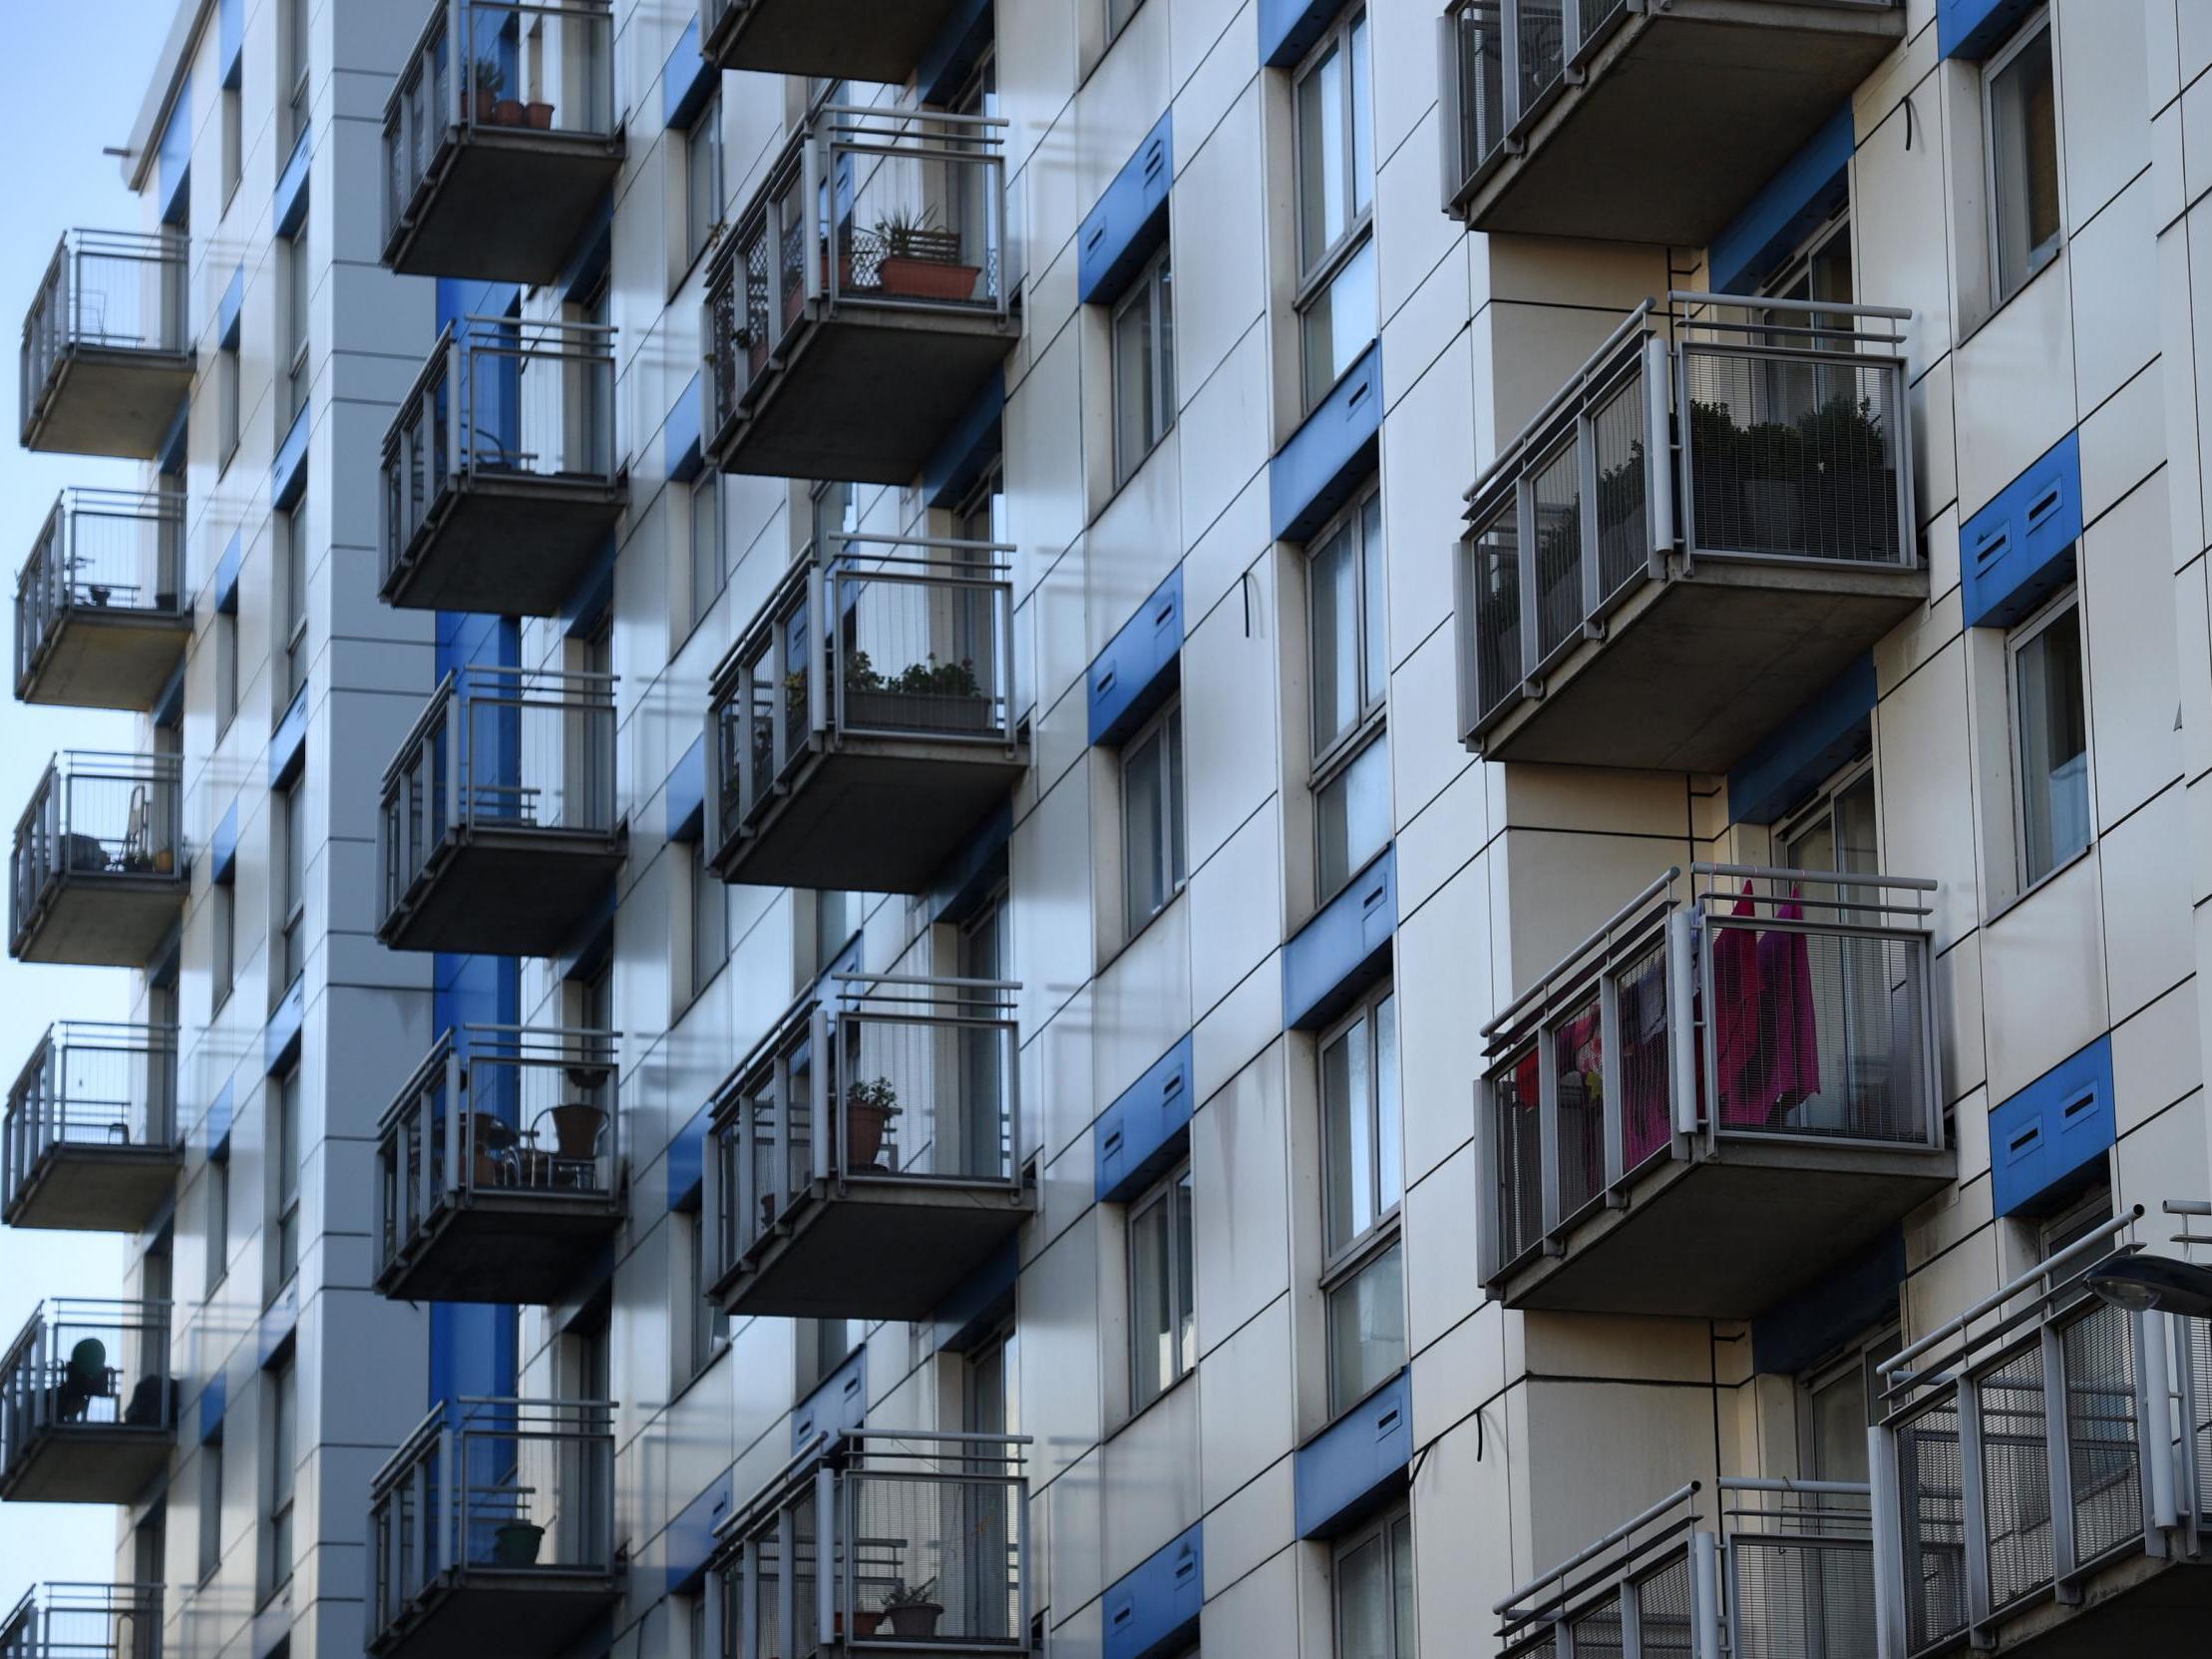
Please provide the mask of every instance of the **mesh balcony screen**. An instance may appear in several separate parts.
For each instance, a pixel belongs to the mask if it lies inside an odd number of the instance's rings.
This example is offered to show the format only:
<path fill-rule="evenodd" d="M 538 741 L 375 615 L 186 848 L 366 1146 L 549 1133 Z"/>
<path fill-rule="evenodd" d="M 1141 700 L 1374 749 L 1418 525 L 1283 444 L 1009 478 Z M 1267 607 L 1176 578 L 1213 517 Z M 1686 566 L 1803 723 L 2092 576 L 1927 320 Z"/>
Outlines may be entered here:
<path fill-rule="evenodd" d="M 1870 1656 L 1876 1652 L 1872 1548 L 1867 1542 L 1849 1539 L 1818 1539 L 1741 1533 L 1731 1538 L 1733 1604 L 1730 1611 L 1735 1643 L 1732 1659 L 1839 1659 L 1843 1656 Z"/>
<path fill-rule="evenodd" d="M 1520 685 L 1524 671 L 1517 514 L 1510 502 L 1476 534 L 1472 550 L 1479 713 L 1486 713 L 1502 704 Z"/>
<path fill-rule="evenodd" d="M 885 1618 L 878 1634 L 888 1637 L 929 1638 L 945 1644 L 1015 1644 L 1024 1633 L 1018 1629 L 1017 1487 L 987 1479 L 871 1472 L 854 1475 L 851 1493 L 856 1609 L 860 1614 L 881 1610 Z"/>
<path fill-rule="evenodd" d="M 1638 1659 L 1658 1659 L 1661 1656 L 1686 1655 L 1693 1653 L 1691 1568 L 1688 1559 L 1683 1555 L 1642 1578 L 1636 1585 L 1640 1617 Z"/>
<path fill-rule="evenodd" d="M 1916 1652 L 1966 1627 L 1964 1496 L 1958 1410 L 1948 1401 L 1926 1411 L 1899 1429 L 1896 1437 L 1909 1647 Z"/>
<path fill-rule="evenodd" d="M 1540 1115 L 1537 1094 L 1537 1057 L 1532 1047 L 1515 1064 L 1495 1077 L 1493 1085 L 1496 1108 L 1497 1160 L 1500 1195 L 1502 1260 L 1510 1262 L 1535 1246 L 1543 1231 Z"/>
<path fill-rule="evenodd" d="M 1560 78 L 1564 65 L 1564 19 L 1563 0 L 1520 0 L 1512 9 L 1517 16 L 1521 94 L 1520 110 L 1527 112 Z"/>
<path fill-rule="evenodd" d="M 1606 1601 L 1571 1624 L 1572 1650 L 1577 1659 L 1626 1659 L 1624 1618 L 1618 1597 L 1608 1597 Z"/>
<path fill-rule="evenodd" d="M 1537 604 L 1540 658 L 1546 658 L 1577 635 L 1587 610 L 1582 581 L 1582 520 L 1579 486 L 1579 455 L 1572 436 L 1534 468 L 1533 499 L 1535 513 Z"/>
<path fill-rule="evenodd" d="M 1632 374 L 1593 416 L 1597 477 L 1597 520 L 1601 598 L 1611 598 L 1645 574 L 1651 553 L 1644 434 L 1647 391 L 1642 371 Z"/>
<path fill-rule="evenodd" d="M 1981 1414 L 1985 1512 L 1988 1518 L 1988 1566 L 1992 1605 L 1999 1608 L 2052 1581 L 2053 1555 L 2049 1508 L 2049 1450 L 2043 1399 L 2044 1377 L 2040 1347 L 2028 1347 L 2014 1354 L 1973 1384 Z"/>
<path fill-rule="evenodd" d="M 2059 1341 L 2065 1384 L 2065 1417 L 2077 1562 L 2086 1562 L 2141 1535 L 2143 1521 L 2134 1356 L 2125 1311 L 2101 1305 L 2065 1329 Z"/>
<path fill-rule="evenodd" d="M 1606 1145 L 1602 1071 L 1601 1007 L 1595 994 L 1587 1004 L 1561 1021 L 1551 1034 L 1552 1069 L 1557 1079 L 1558 1103 L 1560 1214 L 1570 1218 L 1602 1194 L 1606 1185 Z"/>

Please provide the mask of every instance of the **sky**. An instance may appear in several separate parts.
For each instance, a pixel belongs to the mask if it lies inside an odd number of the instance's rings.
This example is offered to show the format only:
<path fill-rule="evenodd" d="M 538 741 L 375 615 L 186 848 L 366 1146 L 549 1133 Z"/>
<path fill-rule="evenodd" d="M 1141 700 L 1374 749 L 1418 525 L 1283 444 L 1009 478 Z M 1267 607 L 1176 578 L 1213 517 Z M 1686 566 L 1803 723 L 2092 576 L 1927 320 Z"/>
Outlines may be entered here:
<path fill-rule="evenodd" d="M 0 58 L 0 153 L 17 159 L 0 191 L 0 318 L 13 336 L 65 227 L 138 228 L 142 211 L 105 147 L 125 147 L 178 0 L 6 0 L 11 42 Z M 0 1613 L 34 1582 L 113 1579 L 119 1511 L 108 1507 L 0 1503 Z M 0 1344 L 10 1341 L 41 1299 L 56 1296 L 114 1298 L 120 1294 L 125 1242 L 118 1236 L 0 1228 Z M 11 1081 L 53 1020 L 118 1018 L 127 1010 L 127 975 L 107 970 L 23 965 L 0 958 L 0 1076 Z M 9 574 L 8 592 L 60 490 L 68 486 L 135 486 L 136 464 L 83 457 L 29 454 L 18 448 L 17 374 L 9 372 L 5 440 L 0 442 L 0 563 Z M 133 743 L 131 715 L 21 705 L 10 696 L 0 703 L 0 815 L 12 826 L 54 750 L 64 748 L 123 749 Z"/>

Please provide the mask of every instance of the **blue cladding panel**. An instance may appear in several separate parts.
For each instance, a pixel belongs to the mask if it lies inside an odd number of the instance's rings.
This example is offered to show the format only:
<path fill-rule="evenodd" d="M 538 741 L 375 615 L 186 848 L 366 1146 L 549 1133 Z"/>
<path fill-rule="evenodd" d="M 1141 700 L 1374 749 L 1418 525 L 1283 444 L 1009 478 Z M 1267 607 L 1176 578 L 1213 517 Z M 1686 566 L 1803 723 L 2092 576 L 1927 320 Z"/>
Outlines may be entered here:
<path fill-rule="evenodd" d="M 228 1144 L 234 1113 L 232 1083 L 227 1080 L 211 1101 L 204 1121 L 206 1154 L 210 1160 L 221 1161 L 228 1158 Z"/>
<path fill-rule="evenodd" d="M 1183 1154 L 1188 1146 L 1188 1129 L 1194 1110 L 1193 1037 L 1189 1034 L 1104 1111 L 1094 1126 L 1096 1196 L 1100 1201 L 1124 1202 L 1136 1195 Z"/>
<path fill-rule="evenodd" d="M 618 552 L 615 534 L 611 530 L 589 569 L 577 582 L 562 611 L 562 631 L 565 636 L 574 637 L 591 633 L 606 620 L 612 602 L 614 570 Z"/>
<path fill-rule="evenodd" d="M 672 842 L 692 843 L 700 839 L 703 828 L 703 805 L 705 778 L 704 738 L 702 733 L 683 754 L 666 780 L 667 839 Z"/>
<path fill-rule="evenodd" d="M 949 510 L 958 507 L 989 461 L 998 455 L 1005 395 L 1003 374 L 1000 370 L 992 375 L 922 469 L 923 494 L 929 506 Z"/>
<path fill-rule="evenodd" d="M 943 1297 L 932 1313 L 934 1347 L 946 1353 L 964 1353 L 993 1336 L 1011 1310 L 1013 1292 L 1019 1266 L 1019 1241 L 1009 1237 L 988 1259 Z"/>
<path fill-rule="evenodd" d="M 1937 0 L 1938 49 L 1941 57 L 1977 60 L 1991 56 L 2006 43 L 2013 33 L 2044 0 Z"/>
<path fill-rule="evenodd" d="M 1394 848 L 1387 848 L 1286 944 L 1283 959 L 1285 1030 L 1311 1030 L 1326 1025 L 1387 968 L 1396 918 Z"/>
<path fill-rule="evenodd" d="M 1202 1522 L 1194 1525 L 1106 1590 L 1103 1600 L 1103 1659 L 1157 1659 L 1181 1653 L 1197 1640 L 1204 1593 Z"/>
<path fill-rule="evenodd" d="M 221 348 L 235 350 L 239 343 L 239 326 L 243 285 L 242 261 L 234 271 L 218 301 L 216 320 L 216 332 Z"/>
<path fill-rule="evenodd" d="M 311 426 L 311 404 L 303 402 L 276 454 L 271 470 L 271 501 L 275 508 L 286 511 L 297 502 L 305 485 L 307 453 Z"/>
<path fill-rule="evenodd" d="M 199 1399 L 198 1423 L 197 1430 L 199 1444 L 205 1445 L 220 1438 L 226 1410 L 228 1389 L 226 1373 L 217 1372 L 209 1377 Z"/>
<path fill-rule="evenodd" d="M 704 1158 L 711 1108 L 702 1106 L 670 1142 L 666 1160 L 666 1204 L 670 1211 L 686 1209 L 696 1202 L 702 1188 Z"/>
<path fill-rule="evenodd" d="M 934 41 L 923 51 L 917 65 L 918 104 L 943 107 L 952 105 L 991 40 L 992 0 L 961 0 L 952 9 Z"/>
<path fill-rule="evenodd" d="M 696 373 L 675 401 L 664 424 L 665 463 L 668 477 L 675 482 L 688 482 L 698 474 L 703 464 L 701 437 L 701 377 Z"/>
<path fill-rule="evenodd" d="M 303 684 L 295 693 L 271 736 L 268 755 L 267 777 L 271 789 L 287 786 L 304 763 L 307 731 L 307 687 Z"/>
<path fill-rule="evenodd" d="M 1899 1290 L 1905 1276 L 1906 1260 L 1902 1228 L 1893 1228 L 1869 1249 L 1758 1315 L 1752 1325 L 1753 1371 L 1773 1375 L 1792 1375 L 1810 1367 L 1871 1326 L 1897 1317 Z"/>
<path fill-rule="evenodd" d="M 2032 1213 L 2058 1204 L 2076 1188 L 2084 1171 L 2116 1142 L 2116 1123 L 2110 1037 L 2108 1034 L 2075 1053 L 1994 1108 L 1990 1112 L 1989 1130 L 1997 1214 Z"/>
<path fill-rule="evenodd" d="M 189 397 L 188 392 L 180 396 L 179 404 L 171 425 L 163 440 L 157 460 L 157 470 L 164 475 L 182 478 L 187 465 Z"/>
<path fill-rule="evenodd" d="M 600 200 L 592 225 L 579 234 L 580 249 L 556 283 L 565 299 L 572 303 L 583 303 L 607 272 L 611 256 L 612 194 L 610 189 Z"/>
<path fill-rule="evenodd" d="M 1303 541 L 1319 529 L 1374 467 L 1383 402 L 1382 355 L 1378 339 L 1346 373 L 1272 462 L 1270 479 L 1273 531 L 1277 540 Z"/>
<path fill-rule="evenodd" d="M 929 912 L 933 924 L 965 920 L 1006 876 L 1005 850 L 1010 839 L 1013 820 L 1012 801 L 1008 797 L 994 809 L 989 819 L 969 837 L 965 844 L 946 859 L 930 899 Z"/>
<path fill-rule="evenodd" d="M 1349 0 L 1260 0 L 1259 13 L 1260 56 L 1263 64 L 1274 69 L 1293 67 L 1318 40 L 1329 24 L 1341 13 Z"/>
<path fill-rule="evenodd" d="M 1763 188 L 1711 244 L 1709 261 L 1711 289 L 1723 293 L 1750 292 L 1841 203 L 1848 190 L 1848 166 L 1855 147 L 1851 107 L 1847 102 Z"/>
<path fill-rule="evenodd" d="M 272 211 L 277 235 L 288 237 L 296 234 L 304 217 L 309 199 L 309 179 L 312 147 L 310 129 L 303 127 L 278 179 L 273 198 Z"/>
<path fill-rule="evenodd" d="M 242 529 L 233 533 L 217 563 L 213 586 L 213 607 L 217 613 L 234 615 L 237 607 L 237 591 L 243 555 Z"/>
<path fill-rule="evenodd" d="M 245 0 L 219 0 L 217 14 L 218 62 L 222 84 L 227 87 L 236 87 L 242 49 Z"/>
<path fill-rule="evenodd" d="M 792 1448 L 795 1454 L 818 1435 L 835 1436 L 843 1431 L 863 1426 L 867 1404 L 866 1368 L 867 1348 L 858 1349 L 794 1411 Z"/>
<path fill-rule="evenodd" d="M 1172 111 L 1164 115 L 1106 190 L 1080 227 L 1078 239 L 1078 295 L 1085 304 L 1116 299 L 1167 236 L 1169 193 L 1173 178 Z"/>
<path fill-rule="evenodd" d="M 1093 662 L 1087 676 L 1089 741 L 1094 744 L 1122 742 L 1159 708 L 1179 683 L 1179 655 L 1184 636 L 1183 570 L 1179 564 Z"/>
<path fill-rule="evenodd" d="M 1800 803 L 1837 768 L 1871 747 L 1871 714 L 1877 700 L 1877 680 L 1870 652 L 1854 663 L 1777 728 L 1728 774 L 1729 822 L 1771 825 Z"/>
<path fill-rule="evenodd" d="M 670 129 L 687 129 L 715 88 L 719 72 L 701 56 L 699 22 L 694 15 L 664 65 L 664 126 Z"/>
<path fill-rule="evenodd" d="M 428 1404 L 450 1403 L 465 1398 L 514 1398 L 516 1394 L 518 1324 L 513 1307 L 485 1304 L 432 1303 L 430 1307 L 430 1368 Z"/>
<path fill-rule="evenodd" d="M 266 1368 L 296 1331 L 298 1308 L 298 1283 L 296 1274 L 261 1317 L 256 1334 L 256 1364 Z"/>
<path fill-rule="evenodd" d="M 188 180 L 191 132 L 189 80 L 180 85 L 177 97 L 158 144 L 158 186 L 162 222 L 174 225 L 183 223 L 188 211 Z"/>
<path fill-rule="evenodd" d="M 296 1056 L 303 1023 L 305 982 L 303 976 L 294 982 L 270 1016 L 264 1030 L 263 1069 L 270 1074 L 286 1068 Z"/>
<path fill-rule="evenodd" d="M 714 1550 L 714 1527 L 729 1514 L 734 1502 L 732 1472 L 725 1469 L 668 1524 L 663 1546 L 666 1568 L 666 1587 L 669 1594 L 693 1593 L 702 1583 L 708 1558 Z"/>
<path fill-rule="evenodd" d="M 2069 433 L 1962 526 L 1960 550 L 1964 596 L 1964 622 L 1967 626 L 2009 626 L 2030 614 L 2047 596 L 2074 579 L 2074 545 L 2083 530 L 2078 431 Z"/>
<path fill-rule="evenodd" d="M 235 879 L 235 857 L 238 835 L 238 803 L 234 798 L 215 828 L 210 841 L 210 882 L 219 885 L 227 885 Z"/>
<path fill-rule="evenodd" d="M 1294 1507 L 1297 1536 L 1304 1539 L 1331 1536 L 1357 1523 L 1403 1489 L 1413 1451 L 1409 1369 L 1375 1392 L 1294 1453 Z"/>

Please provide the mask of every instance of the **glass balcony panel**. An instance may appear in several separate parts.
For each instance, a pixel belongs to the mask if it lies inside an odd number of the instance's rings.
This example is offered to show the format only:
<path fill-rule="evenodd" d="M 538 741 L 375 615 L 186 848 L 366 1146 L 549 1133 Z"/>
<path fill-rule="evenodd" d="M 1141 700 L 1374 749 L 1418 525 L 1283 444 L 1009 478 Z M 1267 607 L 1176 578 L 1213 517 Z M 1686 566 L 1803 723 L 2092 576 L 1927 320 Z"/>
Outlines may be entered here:
<path fill-rule="evenodd" d="M 49 1029 L 11 1090 L 0 1135 L 0 1188 L 9 1225 L 135 1232 L 150 1222 L 171 1196 L 181 1161 L 175 1126 L 177 1038 L 176 1029 L 63 1022 Z"/>
<path fill-rule="evenodd" d="M 167 441 L 190 386 L 194 362 L 185 320 L 186 242 L 175 231 L 134 232 L 74 229 L 65 233 L 26 315 L 20 358 L 22 444 L 34 450 L 153 460 Z"/>
<path fill-rule="evenodd" d="M 0 1499 L 125 1504 L 133 1501 L 167 1466 L 177 1421 L 178 1385 L 171 1373 L 169 1305 L 165 1303 L 55 1299 L 40 1306 L 0 1362 Z"/>
<path fill-rule="evenodd" d="M 175 926 L 189 888 L 180 824 L 181 765 L 177 757 L 65 751 L 50 764 L 18 823 L 11 859 L 11 953 L 17 960 L 142 968 Z"/>
<path fill-rule="evenodd" d="M 182 498 L 171 493 L 73 489 L 62 492 L 20 574 L 16 599 L 16 687 L 19 701 L 149 711 L 175 676 L 190 634 L 192 617 L 181 590 Z"/>

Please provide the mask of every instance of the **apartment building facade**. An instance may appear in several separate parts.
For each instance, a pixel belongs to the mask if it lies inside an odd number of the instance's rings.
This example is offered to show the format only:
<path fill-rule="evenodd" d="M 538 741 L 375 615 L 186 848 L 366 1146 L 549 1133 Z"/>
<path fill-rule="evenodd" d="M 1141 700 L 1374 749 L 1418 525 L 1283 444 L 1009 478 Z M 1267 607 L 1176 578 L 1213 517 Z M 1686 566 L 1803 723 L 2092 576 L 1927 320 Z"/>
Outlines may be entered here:
<path fill-rule="evenodd" d="M 2212 1599 L 2212 1309 L 2176 1241 L 2212 1198 L 2196 905 L 2212 863 L 2199 734 L 2212 728 L 2195 241 L 2212 32 L 2184 0 L 185 0 L 124 162 L 140 226 L 68 233 L 25 323 L 23 442 L 144 461 L 144 491 L 65 496 L 18 582 L 17 695 L 143 714 L 138 754 L 60 757 L 16 831 L 11 953 L 132 973 L 131 1027 L 56 1026 L 8 1101 L 5 1219 L 136 1238 L 122 1301 L 45 1309 L 0 1367 L 0 1497 L 117 1503 L 114 1582 L 33 1588 L 0 1652 L 777 1659 L 803 1653 L 1328 1656 L 2189 1651 Z"/>

